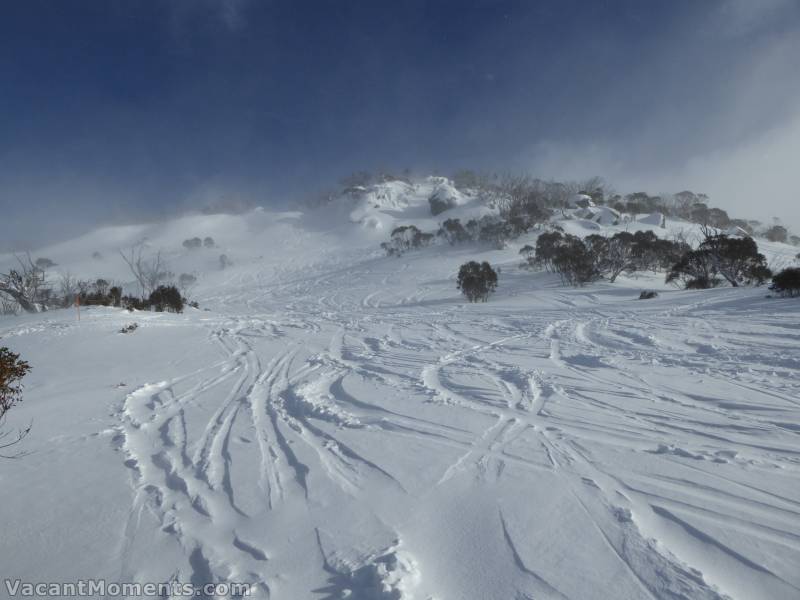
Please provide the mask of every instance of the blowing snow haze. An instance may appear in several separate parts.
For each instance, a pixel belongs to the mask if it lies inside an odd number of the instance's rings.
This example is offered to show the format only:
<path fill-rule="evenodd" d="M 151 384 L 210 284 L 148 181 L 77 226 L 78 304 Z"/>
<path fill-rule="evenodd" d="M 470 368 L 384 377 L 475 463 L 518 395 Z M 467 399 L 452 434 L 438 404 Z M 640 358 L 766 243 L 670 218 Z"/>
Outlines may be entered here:
<path fill-rule="evenodd" d="M 4 2 L 0 22 L 0 206 L 0 238 L 5 249 L 29 247 L 87 230 L 99 223 L 152 219 L 228 198 L 266 205 L 284 205 L 325 188 L 353 170 L 408 169 L 423 175 L 465 167 L 565 179 L 600 175 L 624 192 L 665 193 L 688 189 L 709 194 L 713 203 L 738 216 L 768 220 L 777 215 L 792 225 L 800 224 L 800 202 L 793 176 L 800 149 L 800 74 L 800 4 L 794 0 L 550 2 L 467 1 L 451 2 L 257 2 L 248 0 L 27 2 Z"/>

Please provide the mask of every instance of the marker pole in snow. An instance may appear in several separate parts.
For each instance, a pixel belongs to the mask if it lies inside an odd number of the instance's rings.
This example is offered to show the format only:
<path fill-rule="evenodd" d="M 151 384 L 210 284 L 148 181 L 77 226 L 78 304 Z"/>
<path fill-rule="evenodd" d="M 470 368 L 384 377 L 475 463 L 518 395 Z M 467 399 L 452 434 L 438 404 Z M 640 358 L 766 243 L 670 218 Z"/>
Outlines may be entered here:
<path fill-rule="evenodd" d="M 74 303 L 76 308 L 78 322 L 80 322 L 80 295 L 76 294 Z"/>

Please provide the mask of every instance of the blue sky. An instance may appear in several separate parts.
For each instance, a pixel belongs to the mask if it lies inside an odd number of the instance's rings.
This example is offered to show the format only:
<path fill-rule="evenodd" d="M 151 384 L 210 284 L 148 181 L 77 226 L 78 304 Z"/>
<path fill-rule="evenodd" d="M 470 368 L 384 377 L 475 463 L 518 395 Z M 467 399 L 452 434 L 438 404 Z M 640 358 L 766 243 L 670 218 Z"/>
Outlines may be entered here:
<path fill-rule="evenodd" d="M 795 0 L 690 0 L 404 1 L 129 0 L 5 1 L 0 12 L 0 237 L 7 241 L 62 232 L 105 220 L 167 214 L 220 197 L 240 197 L 277 205 L 325 186 L 352 170 L 381 169 L 447 172 L 458 167 L 527 171 L 542 177 L 573 178 L 602 174 L 621 190 L 676 191 L 687 188 L 709 192 L 716 203 L 749 216 L 768 210 L 800 223 L 800 198 L 787 189 L 800 133 L 800 3 Z"/>

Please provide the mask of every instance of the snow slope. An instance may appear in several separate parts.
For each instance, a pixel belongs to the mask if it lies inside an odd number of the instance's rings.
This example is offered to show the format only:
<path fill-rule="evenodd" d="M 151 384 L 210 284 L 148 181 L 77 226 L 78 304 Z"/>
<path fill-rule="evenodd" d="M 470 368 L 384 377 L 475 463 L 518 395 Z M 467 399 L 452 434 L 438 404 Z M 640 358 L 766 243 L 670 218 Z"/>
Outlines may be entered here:
<path fill-rule="evenodd" d="M 503 250 L 434 247 L 391 259 L 376 250 L 396 223 L 437 221 L 419 209 L 421 193 L 378 207 L 350 200 L 304 215 L 294 213 L 185 218 L 163 225 L 96 232 L 43 254 L 76 273 L 125 279 L 115 248 L 147 235 L 152 248 L 163 248 L 175 271 L 193 270 L 201 275 L 195 294 L 203 309 L 176 315 L 89 308 L 78 323 L 72 310 L 0 319 L 0 338 L 32 364 L 23 404 L 12 412 L 11 425 L 34 424 L 21 461 L 0 461 L 0 560 L 3 575 L 36 582 L 102 578 L 112 581 L 251 582 L 256 598 L 575 599 L 792 599 L 800 597 L 800 302 L 765 298 L 764 288 L 686 292 L 662 287 L 658 278 L 624 279 L 583 289 L 562 288 L 553 276 L 522 271 L 516 251 L 532 237 Z M 457 266 L 468 259 L 488 260 L 502 269 L 498 291 L 487 304 L 465 305 L 454 286 Z M 212 235 L 221 248 L 187 252 L 179 242 L 195 235 Z M 660 289 L 656 300 L 635 301 L 643 287 Z M 218 271 L 215 257 L 224 250 L 235 266 Z M 135 320 L 140 329 L 124 336 L 117 330 Z M 583 229 L 582 220 L 564 221 L 565 229 Z M 770 256 L 791 253 L 787 246 L 774 245 Z M 89 256 L 102 252 L 104 271 Z"/>

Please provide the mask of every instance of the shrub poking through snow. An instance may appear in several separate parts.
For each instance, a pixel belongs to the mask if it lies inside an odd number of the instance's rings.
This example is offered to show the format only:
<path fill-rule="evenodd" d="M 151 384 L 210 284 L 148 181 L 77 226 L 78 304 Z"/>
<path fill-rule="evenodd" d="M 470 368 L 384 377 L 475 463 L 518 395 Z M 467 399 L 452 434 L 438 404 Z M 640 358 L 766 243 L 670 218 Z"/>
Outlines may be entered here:
<path fill-rule="evenodd" d="M 138 329 L 138 324 L 134 322 L 127 325 L 126 325 L 119 330 L 119 333 L 124 334 L 131 333 Z"/>
<path fill-rule="evenodd" d="M 27 362 L 20 360 L 19 355 L 12 352 L 7 348 L 1 346 L 0 351 L 0 457 L 11 458 L 2 452 L 22 440 L 30 432 L 30 427 L 13 434 L 3 428 L 7 412 L 22 401 L 22 390 L 21 379 L 31 370 Z"/>
<path fill-rule="evenodd" d="M 150 310 L 150 305 L 148 301 L 143 299 L 138 298 L 133 296 L 124 296 L 122 299 L 122 305 L 128 312 L 132 312 L 135 310 L 140 310 L 145 311 Z"/>
<path fill-rule="evenodd" d="M 791 297 L 800 296 L 800 268 L 785 268 L 773 277 L 771 288 L 782 296 Z"/>
<path fill-rule="evenodd" d="M 152 292 L 149 298 L 149 302 L 156 312 L 161 312 L 165 311 L 179 313 L 183 312 L 184 301 L 179 290 L 174 286 L 160 286 Z"/>
<path fill-rule="evenodd" d="M 455 245 L 466 242 L 471 240 L 471 237 L 459 220 L 450 218 L 444 221 L 441 225 L 437 233 L 438 236 L 443 238 L 451 245 Z"/>
<path fill-rule="evenodd" d="M 80 302 L 81 306 L 111 306 L 120 307 L 122 298 L 122 289 L 118 286 L 110 286 L 110 283 L 104 279 L 99 279 L 94 282 L 82 281 L 76 281 L 74 286 L 78 287 Z M 73 294 L 66 293 L 62 300 L 63 306 L 68 306 L 74 301 Z"/>
<path fill-rule="evenodd" d="M 497 286 L 498 277 L 496 271 L 492 268 L 488 262 L 479 263 L 474 260 L 464 264 L 460 267 L 457 279 L 457 286 L 462 292 L 469 302 L 487 301 L 490 294 L 494 292 Z"/>
<path fill-rule="evenodd" d="M 639 298 L 640 300 L 653 299 L 658 297 L 659 296 L 658 292 L 645 290 L 641 292 Z"/>

